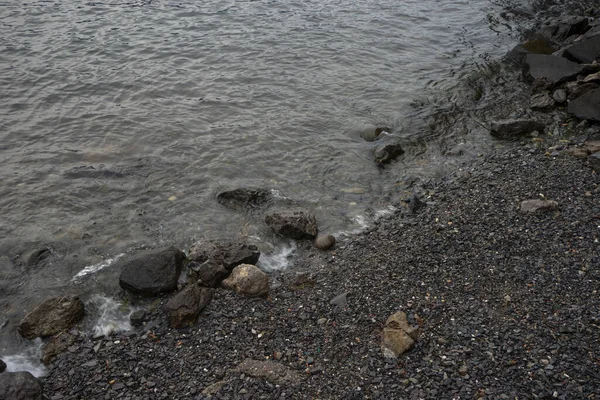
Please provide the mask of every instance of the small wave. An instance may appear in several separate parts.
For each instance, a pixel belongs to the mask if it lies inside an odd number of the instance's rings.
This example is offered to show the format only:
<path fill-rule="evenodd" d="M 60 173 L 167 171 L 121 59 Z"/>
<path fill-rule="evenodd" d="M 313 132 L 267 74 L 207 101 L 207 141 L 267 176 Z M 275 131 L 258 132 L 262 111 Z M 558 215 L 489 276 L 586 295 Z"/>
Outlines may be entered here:
<path fill-rule="evenodd" d="M 95 273 L 109 266 L 116 261 L 122 257 L 125 254 L 123 253 L 111 258 L 107 259 L 97 264 L 91 265 L 86 267 L 75 275 L 71 280 L 77 280 L 87 275 Z"/>
<path fill-rule="evenodd" d="M 99 315 L 97 320 L 93 325 L 92 330 L 95 336 L 103 335 L 107 336 L 113 333 L 128 331 L 132 329 L 130 322 L 130 315 L 133 310 L 130 310 L 121 303 L 112 298 L 101 295 L 94 295 L 90 300 L 90 305 L 96 310 Z"/>
<path fill-rule="evenodd" d="M 397 209 L 397 208 L 391 205 L 383 209 L 367 214 L 363 214 L 355 216 L 350 220 L 355 224 L 356 228 L 350 231 L 340 231 L 335 233 L 334 236 L 339 237 L 350 237 L 361 233 L 371 226 L 377 221 L 383 217 L 393 214 Z"/>
<path fill-rule="evenodd" d="M 42 355 L 42 347 L 43 343 L 41 339 L 34 340 L 31 345 L 27 347 L 21 352 L 17 354 L 6 356 L 2 356 L 2 360 L 6 363 L 7 367 L 6 371 L 11 372 L 27 371 L 36 377 L 40 377 L 46 374 L 47 370 L 40 360 Z"/>
<path fill-rule="evenodd" d="M 268 253 L 263 253 L 260 257 L 257 266 L 264 270 L 268 272 L 275 271 L 280 271 L 286 269 L 289 265 L 291 261 L 291 257 L 297 248 L 296 244 L 292 242 L 293 243 L 276 248 L 272 251 Z"/>

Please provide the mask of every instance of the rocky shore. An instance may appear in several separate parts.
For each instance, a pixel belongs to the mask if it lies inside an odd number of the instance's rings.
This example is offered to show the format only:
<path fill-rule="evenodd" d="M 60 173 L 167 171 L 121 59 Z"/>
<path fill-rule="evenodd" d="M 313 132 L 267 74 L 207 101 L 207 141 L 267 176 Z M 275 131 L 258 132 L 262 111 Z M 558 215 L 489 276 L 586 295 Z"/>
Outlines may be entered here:
<path fill-rule="evenodd" d="M 289 271 L 267 275 L 255 266 L 260 256 L 257 247 L 232 241 L 207 240 L 196 243 L 186 253 L 174 248 L 150 250 L 119 260 L 121 287 L 144 308 L 130 316 L 134 330 L 106 336 L 82 332 L 77 324 L 84 315 L 84 303 L 75 295 L 46 300 L 20 323 L 19 333 L 26 338 L 45 337 L 43 361 L 52 368 L 40 381 L 27 373 L 0 373 L 0 399 L 161 399 L 172 398 L 263 399 L 286 398 L 309 399 L 431 399 L 600 398 L 600 165 L 600 25 L 585 2 L 577 2 L 579 14 L 540 22 L 503 61 L 505 80 L 516 79 L 529 93 L 517 96 L 495 121 L 477 121 L 476 128 L 496 141 L 492 150 L 440 180 L 420 183 L 400 210 L 348 241 L 338 242 L 330 235 L 319 236 L 315 215 L 300 207 L 275 208 L 268 189 L 238 189 L 218 195 L 217 202 L 243 213 L 265 212 L 264 221 L 277 234 L 299 241 L 299 253 Z M 399 143 L 382 143 L 373 157 L 382 167 L 404 153 Z M 374 127 L 369 140 L 377 140 L 384 128 Z"/>

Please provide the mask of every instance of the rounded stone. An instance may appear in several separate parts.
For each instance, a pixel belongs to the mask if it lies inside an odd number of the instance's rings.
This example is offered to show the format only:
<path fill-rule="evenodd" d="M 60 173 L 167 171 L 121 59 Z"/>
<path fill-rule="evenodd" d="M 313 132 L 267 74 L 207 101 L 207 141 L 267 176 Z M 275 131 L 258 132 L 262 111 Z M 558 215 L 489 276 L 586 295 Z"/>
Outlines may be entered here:
<path fill-rule="evenodd" d="M 314 246 L 319 249 L 324 251 L 329 249 L 335 245 L 336 241 L 335 237 L 332 235 L 322 235 L 324 236 L 319 236 L 314 242 Z"/>

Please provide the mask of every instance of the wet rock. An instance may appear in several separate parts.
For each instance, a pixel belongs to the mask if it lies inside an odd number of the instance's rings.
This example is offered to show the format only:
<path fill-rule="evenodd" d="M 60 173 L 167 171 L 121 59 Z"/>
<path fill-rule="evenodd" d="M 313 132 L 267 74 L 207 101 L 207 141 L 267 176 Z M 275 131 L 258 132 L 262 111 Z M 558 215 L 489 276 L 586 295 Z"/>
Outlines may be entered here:
<path fill-rule="evenodd" d="M 222 192 L 217 195 L 217 201 L 221 204 L 231 209 L 240 210 L 257 208 L 267 205 L 272 199 L 272 194 L 269 190 L 257 188 L 238 188 L 236 189 Z"/>
<path fill-rule="evenodd" d="M 578 118 L 584 120 L 600 121 L 600 89 L 596 89 L 585 93 L 569 103 L 568 112 L 574 114 Z"/>
<path fill-rule="evenodd" d="M 599 84 L 593 83 L 579 83 L 579 82 L 569 87 L 569 92 L 568 99 L 573 100 L 589 92 L 600 88 Z"/>
<path fill-rule="evenodd" d="M 187 286 L 181 291 L 171 297 L 163 309 L 168 318 L 169 324 L 172 328 L 180 328 L 195 323 L 200 313 L 212 300 L 214 289 L 202 287 L 193 284 Z"/>
<path fill-rule="evenodd" d="M 119 263 L 121 268 L 121 274 L 119 279 L 119 283 L 122 288 L 134 293 L 146 296 L 151 296 L 166 292 L 170 292 L 177 289 L 177 284 L 185 255 L 179 250 L 172 247 L 164 249 L 146 251 L 129 258 Z"/>
<path fill-rule="evenodd" d="M 550 55 L 556 51 L 557 49 L 554 44 L 543 35 L 538 34 L 534 37 L 522 43 L 521 45 L 528 53 L 533 54 L 537 54 Z"/>
<path fill-rule="evenodd" d="M 594 61 L 599 59 L 600 55 L 600 35 L 596 35 L 582 40 L 564 50 L 563 57 L 578 63 L 590 64 Z"/>
<path fill-rule="evenodd" d="M 549 27 L 544 30 L 553 37 L 560 41 L 562 41 L 573 35 L 579 35 L 585 33 L 589 28 L 589 22 L 588 18 L 584 17 L 576 16 L 564 18 L 557 24 Z"/>
<path fill-rule="evenodd" d="M 383 330 L 381 347 L 383 353 L 386 358 L 396 358 L 401 355 L 414 346 L 416 340 L 418 336 L 418 329 L 411 327 L 408 323 L 406 314 L 402 312 L 397 312 L 389 317 Z"/>
<path fill-rule="evenodd" d="M 130 321 L 132 325 L 137 327 L 142 325 L 146 317 L 146 311 L 142 309 L 134 311 L 133 311 L 130 316 Z"/>
<path fill-rule="evenodd" d="M 314 246 L 319 249 L 325 251 L 329 249 L 335 245 L 336 241 L 335 237 L 332 235 L 322 235 L 317 238 L 314 243 Z"/>
<path fill-rule="evenodd" d="M 25 256 L 27 268 L 39 268 L 48 266 L 52 262 L 54 258 L 54 252 L 49 248 L 43 248 L 41 249 L 37 249 L 30 253 Z"/>
<path fill-rule="evenodd" d="M 538 111 L 548 111 L 554 108 L 555 103 L 553 98 L 547 93 L 538 93 L 540 94 L 533 95 L 530 100 L 530 109 Z"/>
<path fill-rule="evenodd" d="M 0 374 L 0 399 L 13 400 L 41 400 L 43 392 L 42 385 L 38 379 L 34 377 L 31 373 L 23 371 L 24 372 L 7 372 Z"/>
<path fill-rule="evenodd" d="M 302 209 L 296 209 L 292 210 L 288 210 L 276 211 L 266 215 L 265 220 L 266 224 L 276 233 L 284 237 L 294 239 L 313 239 L 317 236 L 318 232 L 317 224 L 315 216 L 311 213 Z"/>
<path fill-rule="evenodd" d="M 506 140 L 517 140 L 526 135 L 536 131 L 543 132 L 544 124 L 538 121 L 530 119 L 521 119 L 517 120 L 507 120 L 493 123 L 491 129 L 491 135 L 496 138 Z"/>
<path fill-rule="evenodd" d="M 558 89 L 553 92 L 552 97 L 553 100 L 561 104 L 566 102 L 567 100 L 568 95 L 566 91 L 563 89 Z"/>
<path fill-rule="evenodd" d="M 5 371 L 7 367 L 6 363 L 2 360 L 0 358 L 0 373 L 1 373 Z"/>
<path fill-rule="evenodd" d="M 188 271 L 187 273 L 188 281 L 192 283 L 196 283 L 202 286 L 215 288 L 219 286 L 221 282 L 229 276 L 231 272 L 222 266 L 211 261 L 209 259 L 203 263 L 193 261 L 187 264 Z"/>
<path fill-rule="evenodd" d="M 264 297 L 268 295 L 269 287 L 269 280 L 268 275 L 255 266 L 248 264 L 243 264 L 236 267 L 228 278 L 222 282 L 222 287 L 226 289 L 234 290 L 238 293 L 251 297 Z"/>
<path fill-rule="evenodd" d="M 239 242 L 224 239 L 222 240 L 204 240 L 196 242 L 190 249 L 188 258 L 192 261 L 200 263 L 207 263 L 215 265 L 219 265 L 229 271 L 241 264 L 256 264 L 260 256 L 260 252 L 255 245 L 250 245 Z"/>
<path fill-rule="evenodd" d="M 360 130 L 360 135 L 365 141 L 372 142 L 380 138 L 381 134 L 385 132 L 391 132 L 390 128 L 384 127 L 377 127 L 374 125 L 366 125 Z"/>
<path fill-rule="evenodd" d="M 598 152 L 591 154 L 588 158 L 588 160 L 591 166 L 596 172 L 600 172 L 600 152 Z"/>
<path fill-rule="evenodd" d="M 570 61 L 564 58 L 550 55 L 532 54 L 526 55 L 525 64 L 525 75 L 530 77 L 533 80 L 542 78 L 547 79 L 556 85 L 569 80 L 574 79 L 577 75 L 583 71 L 584 67 L 576 63 Z"/>
<path fill-rule="evenodd" d="M 272 361 L 260 361 L 249 359 L 247 359 L 234 368 L 233 371 L 257 378 L 261 378 L 275 385 L 295 385 L 301 382 L 302 377 L 299 373 L 288 368 L 279 363 Z"/>
<path fill-rule="evenodd" d="M 47 299 L 31 312 L 25 316 L 18 326 L 18 330 L 21 335 L 29 340 L 38 337 L 48 337 L 67 329 L 79 322 L 84 317 L 84 303 L 76 296 L 66 296 Z"/>
<path fill-rule="evenodd" d="M 520 208 L 522 212 L 533 213 L 540 211 L 552 211 L 558 209 L 558 203 L 552 200 L 532 199 L 534 200 L 526 200 L 521 202 Z"/>
<path fill-rule="evenodd" d="M 398 143 L 391 143 L 389 144 L 384 144 L 376 147 L 374 151 L 374 155 L 376 163 L 381 164 L 386 164 L 396 159 L 396 158 L 404 153 L 402 146 Z"/>
<path fill-rule="evenodd" d="M 66 332 L 61 332 L 53 337 L 43 345 L 42 350 L 42 356 L 41 360 L 45 365 L 49 364 L 55 360 L 57 356 L 64 352 L 73 344 L 75 340 L 74 336 Z"/>
<path fill-rule="evenodd" d="M 78 167 L 64 173 L 64 177 L 71 179 L 79 179 L 83 178 L 94 179 L 111 179 L 124 178 L 125 176 L 124 174 L 117 171 L 97 169 L 91 166 L 85 166 L 83 167 Z"/>
<path fill-rule="evenodd" d="M 337 296 L 330 300 L 330 304 L 341 308 L 345 308 L 348 304 L 347 297 L 349 293 L 345 292 Z"/>

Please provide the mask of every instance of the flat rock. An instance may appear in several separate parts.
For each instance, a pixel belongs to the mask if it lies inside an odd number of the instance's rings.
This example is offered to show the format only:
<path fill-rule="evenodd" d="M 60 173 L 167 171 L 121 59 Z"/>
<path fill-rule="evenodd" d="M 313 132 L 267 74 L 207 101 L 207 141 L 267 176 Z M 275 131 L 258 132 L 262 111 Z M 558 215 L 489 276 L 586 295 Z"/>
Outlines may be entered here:
<path fill-rule="evenodd" d="M 170 248 L 146 251 L 131 257 L 119 263 L 121 268 L 121 274 L 119 279 L 119 283 L 122 288 L 134 293 L 146 296 L 152 296 L 176 290 L 178 280 L 182 267 L 182 263 L 185 257 L 184 253 L 177 249 L 170 247 Z"/>
<path fill-rule="evenodd" d="M 571 101 L 568 106 L 568 112 L 575 115 L 578 118 L 584 120 L 600 121 L 600 89 L 596 89 L 586 93 Z"/>
<path fill-rule="evenodd" d="M 259 361 L 250 359 L 246 359 L 232 370 L 235 372 L 242 373 L 257 378 L 261 378 L 275 385 L 296 385 L 302 381 L 302 375 L 274 361 Z"/>
<path fill-rule="evenodd" d="M 188 259 L 200 263 L 208 262 L 214 265 L 219 265 L 229 271 L 233 270 L 236 266 L 243 264 L 256 264 L 260 256 L 260 252 L 256 246 L 226 239 L 218 240 L 201 240 L 192 245 L 189 251 Z"/>
<path fill-rule="evenodd" d="M 0 399 L 13 400 L 42 400 L 43 390 L 42 385 L 38 379 L 34 377 L 31 373 L 23 371 L 24 372 L 7 372 L 0 374 Z"/>
<path fill-rule="evenodd" d="M 217 201 L 221 204 L 231 209 L 240 210 L 258 208 L 264 206 L 272 200 L 272 194 L 269 190 L 257 188 L 238 188 L 236 189 L 222 192 L 217 195 Z"/>
<path fill-rule="evenodd" d="M 172 328 L 180 328 L 195 323 L 200 313 L 212 300 L 214 289 L 202 287 L 192 284 L 187 286 L 181 291 L 171 297 L 163 309 L 168 318 L 169 324 Z"/>
<path fill-rule="evenodd" d="M 381 348 L 383 353 L 386 358 L 396 358 L 398 357 L 414 346 L 418 331 L 417 329 L 410 326 L 407 320 L 406 314 L 402 312 L 398 312 L 389 317 L 383 330 Z"/>
<path fill-rule="evenodd" d="M 563 57 L 576 62 L 581 63 L 590 64 L 594 61 L 600 59 L 600 35 L 595 36 L 584 39 L 569 47 L 563 52 Z"/>
<path fill-rule="evenodd" d="M 525 61 L 525 73 L 533 79 L 546 79 L 550 81 L 555 85 L 575 78 L 577 75 L 583 71 L 584 67 L 576 63 L 570 61 L 564 58 L 550 55 L 534 54 L 527 54 Z"/>
<path fill-rule="evenodd" d="M 530 107 L 532 110 L 543 111 L 548 111 L 554 108 L 555 102 L 553 98 L 549 94 L 544 92 L 545 93 L 541 93 L 533 95 L 530 100 Z"/>
<path fill-rule="evenodd" d="M 48 337 L 68 329 L 80 321 L 84 315 L 84 303 L 76 296 L 72 295 L 47 299 L 23 318 L 18 327 L 19 334 L 28 339 L 32 339 L 38 337 Z"/>
<path fill-rule="evenodd" d="M 375 148 L 374 153 L 375 162 L 379 164 L 386 164 L 391 162 L 404 153 L 404 150 L 401 144 L 397 143 L 381 144 Z"/>
<path fill-rule="evenodd" d="M 234 290 L 238 293 L 251 297 L 264 297 L 268 295 L 269 289 L 269 279 L 267 274 L 254 265 L 247 264 L 243 264 L 236 267 L 228 278 L 222 282 L 222 287 L 226 289 Z"/>
<path fill-rule="evenodd" d="M 495 122 L 492 125 L 490 134 L 496 138 L 506 140 L 517 140 L 526 135 L 536 131 L 543 132 L 545 125 L 538 121 L 530 119 L 520 119 L 516 120 L 510 120 Z"/>
<path fill-rule="evenodd" d="M 330 300 L 330 304 L 342 308 L 346 307 L 348 303 L 347 298 L 347 297 L 349 293 L 345 292 L 335 297 Z"/>
<path fill-rule="evenodd" d="M 308 211 L 301 209 L 294 209 L 290 210 L 283 210 L 271 212 L 272 213 L 266 215 L 265 220 L 266 224 L 276 233 L 284 237 L 294 239 L 315 239 L 318 233 L 317 221 L 314 215 Z"/>
<path fill-rule="evenodd" d="M 558 209 L 558 203 L 553 200 L 534 199 L 532 200 L 526 200 L 522 202 L 520 208 L 522 212 L 533 213 L 540 211 L 552 211 Z"/>

